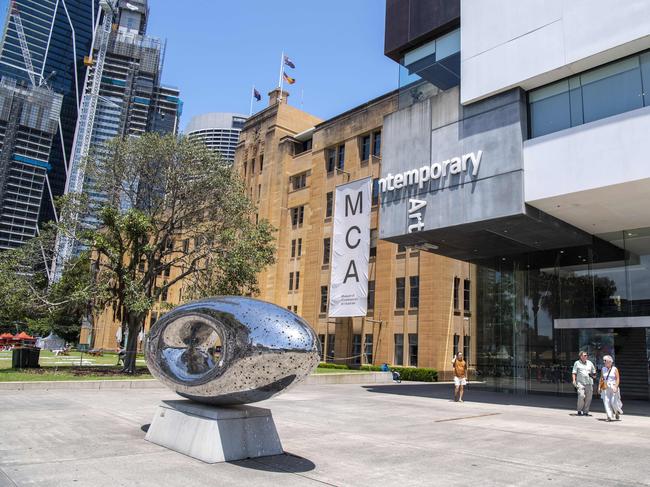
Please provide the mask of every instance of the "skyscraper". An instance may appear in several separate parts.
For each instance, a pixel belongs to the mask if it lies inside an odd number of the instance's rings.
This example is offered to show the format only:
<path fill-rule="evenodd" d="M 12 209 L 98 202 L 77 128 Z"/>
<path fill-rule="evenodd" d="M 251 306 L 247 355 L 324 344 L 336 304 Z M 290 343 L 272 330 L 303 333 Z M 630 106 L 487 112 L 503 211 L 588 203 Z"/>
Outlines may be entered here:
<path fill-rule="evenodd" d="M 16 80 L 18 85 L 32 86 L 32 78 L 36 85 L 45 87 L 62 96 L 61 103 L 57 102 L 60 112 L 60 120 L 56 121 L 54 137 L 50 137 L 51 148 L 39 147 L 39 157 L 44 157 L 47 162 L 47 180 L 49 184 L 38 203 L 41 221 L 55 218 L 52 198 L 63 194 L 66 181 L 67 165 L 70 161 L 73 141 L 86 70 L 84 59 L 90 52 L 94 27 L 99 14 L 99 0 L 16 0 L 10 2 L 5 20 L 4 33 L 0 47 L 0 76 Z M 25 45 L 29 53 L 29 60 L 25 56 L 19 34 L 18 21 L 24 26 Z M 31 230 L 26 235 L 35 233 L 36 227 L 30 224 Z M 20 15 L 20 20 L 16 20 L 16 14 Z"/>
<path fill-rule="evenodd" d="M 229 163 L 234 163 L 235 151 L 239 139 L 240 133 L 247 119 L 245 115 L 230 113 L 208 113 L 193 117 L 186 128 L 186 133 L 189 138 L 203 142 L 209 149 L 218 153 Z"/>
<path fill-rule="evenodd" d="M 97 26 L 92 54 L 87 61 L 89 67 L 85 83 L 71 162 L 70 174 L 65 192 L 76 193 L 84 192 L 90 195 L 91 206 L 95 208 L 107 198 L 100 188 L 94 187 L 93 181 L 85 177 L 84 162 L 92 147 L 101 154 L 101 148 L 107 141 L 116 137 L 138 136 L 147 132 L 174 133 L 177 129 L 182 107 L 178 89 L 161 86 L 161 77 L 165 46 L 162 40 L 145 35 L 149 10 L 147 0 L 101 0 L 102 14 Z M 75 251 L 74 240 L 66 237 L 61 239 L 57 253 L 57 273 L 60 273 L 61 266 Z M 98 225 L 97 217 L 92 207 L 89 213 L 78 217 L 82 226 L 92 228 Z"/>
<path fill-rule="evenodd" d="M 52 169 L 48 160 L 53 137 L 57 133 L 59 116 L 63 97 L 43 87 L 25 86 L 18 86 L 16 80 L 4 76 L 0 81 L 0 182 L 0 249 L 14 248 L 36 236 L 41 203 L 49 192 L 46 179 L 48 171 Z"/>

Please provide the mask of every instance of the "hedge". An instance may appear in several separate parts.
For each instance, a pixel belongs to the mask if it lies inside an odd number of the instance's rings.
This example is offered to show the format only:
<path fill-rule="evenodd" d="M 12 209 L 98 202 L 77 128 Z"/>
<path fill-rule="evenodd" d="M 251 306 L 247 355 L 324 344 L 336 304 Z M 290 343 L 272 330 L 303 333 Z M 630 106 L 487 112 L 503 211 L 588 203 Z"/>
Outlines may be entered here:
<path fill-rule="evenodd" d="M 348 365 L 344 364 L 326 363 L 323 362 L 319 363 L 318 368 L 327 369 L 335 369 L 350 370 L 350 368 Z"/>
<path fill-rule="evenodd" d="M 436 382 L 438 379 L 438 373 L 436 369 L 430 368 L 422 368 L 400 367 L 391 367 L 391 370 L 394 370 L 400 373 L 401 377 L 401 380 L 407 381 Z"/>
<path fill-rule="evenodd" d="M 390 370 L 399 372 L 402 380 L 407 381 L 436 382 L 438 379 L 438 373 L 436 369 L 430 368 L 398 367 L 394 366 L 389 366 Z M 359 367 L 352 367 L 345 364 L 321 363 L 318 366 L 319 368 L 328 369 L 357 370 L 372 371 L 381 371 L 381 366 L 373 365 L 363 365 Z"/>

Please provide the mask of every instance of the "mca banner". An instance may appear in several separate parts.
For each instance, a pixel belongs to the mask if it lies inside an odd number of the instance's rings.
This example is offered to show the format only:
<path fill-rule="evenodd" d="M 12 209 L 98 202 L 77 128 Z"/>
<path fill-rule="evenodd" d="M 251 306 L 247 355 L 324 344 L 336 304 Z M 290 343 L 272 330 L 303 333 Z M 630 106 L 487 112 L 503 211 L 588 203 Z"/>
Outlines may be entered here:
<path fill-rule="evenodd" d="M 336 187 L 334 217 L 332 267 L 330 285 L 329 317 L 353 317 L 366 316 L 367 311 L 370 235 L 371 199 L 372 182 L 371 178 L 365 178 Z"/>

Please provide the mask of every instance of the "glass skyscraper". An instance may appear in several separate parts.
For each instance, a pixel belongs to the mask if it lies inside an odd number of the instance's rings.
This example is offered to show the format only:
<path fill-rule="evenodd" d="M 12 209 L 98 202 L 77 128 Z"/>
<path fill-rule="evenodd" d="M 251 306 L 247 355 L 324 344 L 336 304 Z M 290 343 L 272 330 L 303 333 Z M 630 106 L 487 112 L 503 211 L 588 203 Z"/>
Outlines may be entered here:
<path fill-rule="evenodd" d="M 147 132 L 175 133 L 182 110 L 179 89 L 161 85 L 161 76 L 165 45 L 163 40 L 146 35 L 147 21 L 149 12 L 147 0 L 113 0 L 108 5 L 104 4 L 97 26 L 93 50 L 88 63 L 89 67 L 83 92 L 82 107 L 70 164 L 70 177 L 66 191 L 73 193 L 86 193 L 90 198 L 90 210 L 79 217 L 79 225 L 84 228 L 96 228 L 99 223 L 95 209 L 108 199 L 106 193 L 84 174 L 84 159 L 92 151 L 100 157 L 105 143 L 115 137 L 140 136 Z M 81 249 L 72 237 L 62 237 L 57 245 L 56 276 L 60 275 L 63 263 Z"/>
<path fill-rule="evenodd" d="M 17 0 L 9 3 L 4 25 L 4 34 L 0 48 L 0 77 L 15 80 L 17 85 L 29 89 L 32 77 L 45 90 L 62 96 L 62 100 L 52 97 L 60 116 L 54 125 L 55 131 L 54 136 L 45 138 L 50 141 L 47 147 L 39 146 L 39 158 L 45 158 L 49 187 L 46 183 L 42 194 L 30 196 L 31 204 L 37 197 L 41 221 L 54 219 L 52 198 L 63 194 L 66 180 L 66 164 L 69 164 L 86 69 L 83 58 L 90 53 L 94 28 L 99 12 L 99 0 Z M 15 13 L 20 15 L 33 70 L 30 76 L 18 33 Z M 10 239 L 15 243 L 35 235 L 36 222 L 28 224 L 23 237 Z M 33 177 L 39 179 L 38 173 L 43 172 L 43 167 L 34 170 Z M 4 188 L 8 182 L 3 172 L 1 183 Z M 5 247 L 5 243 L 0 241 L 0 247 Z M 27 165 L 33 169 L 38 166 Z M 0 202 L 4 209 L 5 202 Z"/>

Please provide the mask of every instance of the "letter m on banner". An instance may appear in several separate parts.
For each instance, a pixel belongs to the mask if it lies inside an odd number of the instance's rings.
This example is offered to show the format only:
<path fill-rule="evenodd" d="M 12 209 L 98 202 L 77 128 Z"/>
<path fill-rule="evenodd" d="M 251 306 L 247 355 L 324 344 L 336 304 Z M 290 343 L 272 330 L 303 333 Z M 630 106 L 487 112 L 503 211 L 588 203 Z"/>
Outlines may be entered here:
<path fill-rule="evenodd" d="M 372 181 L 370 177 L 341 185 L 336 188 L 334 215 L 332 265 L 330 283 L 329 317 L 353 317 L 366 316 L 367 312 L 370 236 L 371 206 L 371 197 Z"/>

